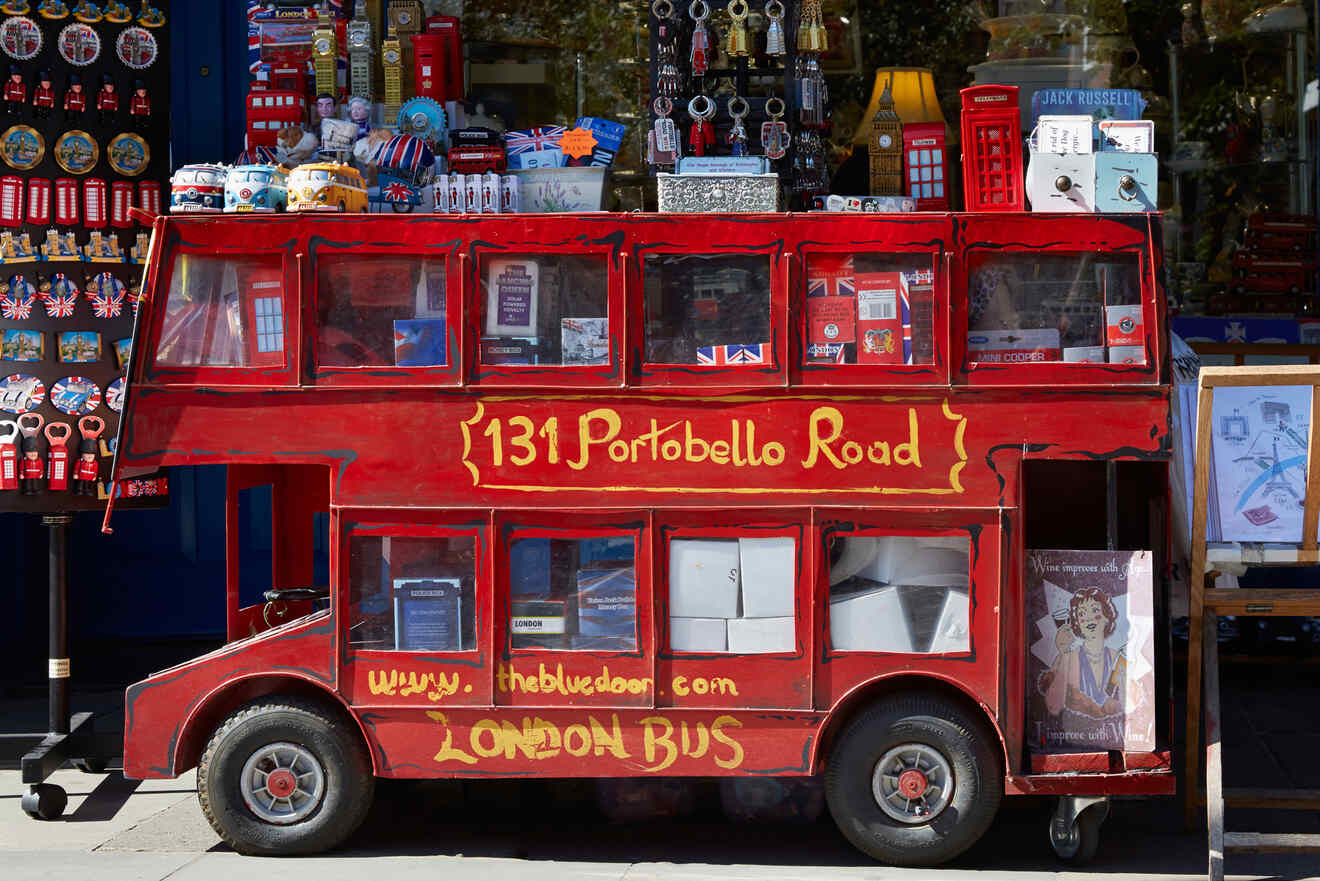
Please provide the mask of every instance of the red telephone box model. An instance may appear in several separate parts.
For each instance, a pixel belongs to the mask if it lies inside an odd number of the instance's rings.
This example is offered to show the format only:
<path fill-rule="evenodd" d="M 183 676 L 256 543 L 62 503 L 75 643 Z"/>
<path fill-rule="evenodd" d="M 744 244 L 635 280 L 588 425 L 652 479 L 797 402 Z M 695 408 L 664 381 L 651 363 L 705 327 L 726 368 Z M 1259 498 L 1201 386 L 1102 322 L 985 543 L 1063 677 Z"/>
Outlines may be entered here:
<path fill-rule="evenodd" d="M 391 217 L 157 217 L 112 476 L 118 481 L 164 465 L 228 464 L 227 646 L 135 684 L 126 692 L 125 775 L 170 778 L 196 766 L 202 808 L 223 838 L 244 853 L 309 853 L 340 843 L 365 816 L 376 778 L 824 776 L 830 810 L 851 842 L 884 862 L 922 866 L 954 858 L 986 832 L 1004 795 L 1058 797 L 1052 841 L 1070 859 L 1093 850 L 1108 795 L 1172 795 L 1170 712 L 1157 713 L 1150 745 L 1135 750 L 1051 751 L 1028 727 L 1028 660 L 1037 632 L 1024 601 L 1028 550 L 1143 546 L 1164 555 L 1170 427 L 1159 216 L 1066 215 L 920 213 L 891 216 L 810 214 L 673 216 L 635 214 Z M 239 493 L 269 485 L 274 533 L 269 604 L 239 607 Z M 1123 296 L 1143 329 L 1120 363 L 1105 363 L 1104 309 Z M 892 328 L 850 310 L 850 300 L 891 278 L 905 300 Z M 312 581 L 317 513 L 329 512 L 330 584 Z M 1064 360 L 1079 346 L 1100 351 L 1087 362 Z M 861 337 L 886 358 L 856 358 Z M 1098 486 L 1088 508 L 1071 489 Z M 808 303 L 819 296 L 841 298 L 825 312 Z"/>
<path fill-rule="evenodd" d="M 913 123 L 903 125 L 905 186 L 908 196 L 915 198 L 918 211 L 947 211 L 949 207 L 945 123 L 939 122 Z"/>
<path fill-rule="evenodd" d="M 1023 144 L 1017 86 L 983 85 L 962 89 L 961 131 L 963 151 L 964 203 L 968 211 L 1024 211 L 1024 169 L 1022 156 Z"/>

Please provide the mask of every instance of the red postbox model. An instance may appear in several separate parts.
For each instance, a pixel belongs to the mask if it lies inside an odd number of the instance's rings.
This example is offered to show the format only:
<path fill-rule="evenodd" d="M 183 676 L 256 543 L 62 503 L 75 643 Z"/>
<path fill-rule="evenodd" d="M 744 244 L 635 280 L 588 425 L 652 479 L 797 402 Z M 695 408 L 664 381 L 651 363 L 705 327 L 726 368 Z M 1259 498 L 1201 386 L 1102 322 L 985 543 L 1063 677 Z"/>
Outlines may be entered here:
<path fill-rule="evenodd" d="M 417 96 L 430 98 L 443 104 L 450 90 L 448 86 L 450 74 L 446 49 L 446 41 L 444 35 L 432 33 L 411 35 L 414 60 L 414 91 Z"/>
<path fill-rule="evenodd" d="M 1023 146 L 1017 86 L 981 85 L 962 89 L 961 131 L 963 151 L 964 208 L 968 211 L 1024 211 L 1024 187 Z"/>
<path fill-rule="evenodd" d="M 459 18 L 451 16 L 435 15 L 428 18 L 426 22 L 426 33 L 441 36 L 444 41 L 445 68 L 447 72 L 444 95 L 436 99 L 442 102 L 462 100 L 464 94 L 463 55 L 463 45 Z"/>

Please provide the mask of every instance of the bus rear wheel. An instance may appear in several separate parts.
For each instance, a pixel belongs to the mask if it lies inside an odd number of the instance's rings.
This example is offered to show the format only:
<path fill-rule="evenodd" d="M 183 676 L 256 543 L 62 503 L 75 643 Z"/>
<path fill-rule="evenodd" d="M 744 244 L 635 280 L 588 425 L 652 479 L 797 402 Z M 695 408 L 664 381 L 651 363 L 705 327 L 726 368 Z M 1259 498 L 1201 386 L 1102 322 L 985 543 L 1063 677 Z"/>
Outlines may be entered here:
<path fill-rule="evenodd" d="M 240 853 L 265 856 L 313 854 L 341 844 L 361 823 L 370 806 L 375 785 L 369 760 L 356 735 L 314 702 L 286 697 L 261 699 L 234 711 L 213 734 L 199 762 L 197 777 L 199 800 L 205 817 L 222 839 Z"/>
<path fill-rule="evenodd" d="M 991 825 L 1003 794 L 1003 774 L 990 736 L 983 723 L 951 700 L 938 695 L 912 693 L 885 698 L 865 710 L 847 724 L 835 745 L 826 772 L 826 795 L 832 816 L 844 836 L 859 850 L 883 862 L 898 866 L 935 866 L 951 860 L 972 846 Z"/>

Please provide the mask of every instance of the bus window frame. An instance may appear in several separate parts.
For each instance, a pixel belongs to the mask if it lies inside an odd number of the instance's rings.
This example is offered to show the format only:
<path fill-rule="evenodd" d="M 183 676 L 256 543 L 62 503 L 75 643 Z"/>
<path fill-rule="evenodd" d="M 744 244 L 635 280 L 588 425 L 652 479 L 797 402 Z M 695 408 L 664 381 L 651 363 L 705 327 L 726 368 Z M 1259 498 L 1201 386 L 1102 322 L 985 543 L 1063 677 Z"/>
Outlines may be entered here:
<path fill-rule="evenodd" d="M 996 713 L 1005 700 L 999 673 L 1013 665 L 1000 658 L 1000 647 L 1012 623 L 1006 618 L 1022 605 L 1004 602 L 1011 560 L 1005 555 L 1002 543 L 1008 526 L 999 509 L 987 508 L 869 508 L 815 509 L 812 533 L 817 563 L 815 571 L 815 613 L 819 636 L 813 671 L 813 702 L 816 710 L 828 711 L 869 682 L 898 675 L 919 675 L 941 680 L 967 693 Z M 833 535 L 882 536 L 965 536 L 969 538 L 969 647 L 967 651 L 938 654 L 834 650 L 830 642 L 830 593 L 827 540 Z"/>
<path fill-rule="evenodd" d="M 1039 214 L 984 214 L 967 215 L 949 280 L 949 290 L 963 308 L 954 309 L 951 322 L 953 383 L 966 386 L 1041 387 L 1082 385 L 1115 386 L 1159 385 L 1163 376 L 1163 362 L 1167 357 L 1164 326 L 1159 320 L 1156 298 L 1165 296 L 1149 244 L 1153 236 L 1163 235 L 1146 214 L 1104 215 L 1069 214 L 1070 229 L 1081 228 L 1082 233 L 1061 238 L 1049 222 L 1041 222 Z M 1007 365 L 971 361 L 967 345 L 969 314 L 966 306 L 971 274 L 968 261 L 981 253 L 1003 255 L 1059 254 L 1095 257 L 1136 253 L 1140 288 L 1138 303 L 1142 305 L 1146 358 L 1145 364 L 1095 364 L 1057 361 L 1034 364 Z"/>
<path fill-rule="evenodd" d="M 457 387 L 463 385 L 464 335 L 461 329 L 463 302 L 461 286 L 456 280 L 461 273 L 463 237 L 457 235 L 426 245 L 406 245 L 331 240 L 313 236 L 308 249 L 306 289 L 309 293 L 304 299 L 304 326 L 307 330 L 304 345 L 307 356 L 307 378 L 309 383 L 321 387 Z M 319 257 L 341 253 L 358 257 L 374 257 L 416 260 L 419 265 L 426 260 L 443 261 L 445 276 L 446 365 L 428 366 L 363 365 L 357 366 L 327 365 L 319 364 L 318 350 L 321 327 L 319 320 Z"/>
<path fill-rule="evenodd" d="M 655 512 L 654 549 L 655 616 L 657 633 L 657 676 L 663 684 L 657 698 L 657 706 L 680 708 L 728 708 L 811 709 L 813 637 L 816 621 L 813 598 L 814 542 L 812 538 L 812 508 L 792 508 L 691 510 L 673 509 Z M 673 539 L 740 538 L 792 537 L 796 543 L 794 590 L 795 648 L 787 652 L 748 653 L 675 651 L 670 645 L 669 622 L 669 544 Z M 681 676 L 686 687 L 697 679 L 731 680 L 738 691 L 737 695 L 716 694 L 716 688 L 703 695 L 691 690 L 684 696 L 673 689 Z"/>
<path fill-rule="evenodd" d="M 627 289 L 626 259 L 617 240 L 584 240 L 546 245 L 547 237 L 539 234 L 536 223 L 519 222 L 506 236 L 501 236 L 498 243 L 475 239 L 468 242 L 470 256 L 464 269 L 465 334 L 469 383 L 485 387 L 512 387 L 546 389 L 623 388 L 625 372 L 624 367 Z M 548 258 L 581 256 L 602 258 L 606 271 L 606 301 L 610 354 L 606 365 L 529 364 L 488 365 L 481 362 L 481 345 L 485 315 L 485 293 L 483 289 L 483 262 L 502 257 L 526 257 Z M 526 218 L 483 216 L 483 221 L 510 222 Z"/>
<path fill-rule="evenodd" d="M 629 378 L 631 386 L 672 389 L 744 389 L 789 386 L 789 297 L 794 256 L 785 247 L 785 240 L 772 228 L 762 231 L 759 223 L 744 223 L 721 217 L 690 224 L 691 228 L 668 230 L 667 241 L 633 241 L 628 291 L 638 291 L 629 318 Z M 768 311 L 771 363 L 760 365 L 709 365 L 650 362 L 645 359 L 646 257 L 653 256 L 764 256 L 769 262 L 769 292 Z"/>
<path fill-rule="evenodd" d="M 586 706 L 632 708 L 654 706 L 656 695 L 656 650 L 651 541 L 653 518 L 651 510 L 621 508 L 595 511 L 568 510 L 496 509 L 494 516 L 496 539 L 493 543 L 495 611 L 494 624 L 498 663 L 523 674 L 538 674 L 543 669 L 555 675 L 560 667 L 566 676 L 590 676 L 594 681 L 607 667 L 611 678 L 646 679 L 650 683 L 640 694 L 522 694 L 495 688 L 494 705 L 504 707 L 534 706 L 555 707 Z M 509 551 L 514 540 L 530 538 L 580 539 L 618 536 L 631 532 L 634 536 L 634 572 L 636 587 L 636 648 L 630 651 L 556 649 L 537 647 L 513 649 L 511 643 L 510 620 L 511 609 Z"/>
<path fill-rule="evenodd" d="M 792 287 L 790 322 L 792 344 L 789 357 L 791 385 L 806 387 L 843 387 L 854 388 L 949 384 L 950 370 L 949 334 L 951 294 L 951 226 L 947 215 L 923 216 L 886 215 L 884 224 L 859 222 L 855 234 L 845 234 L 840 241 L 804 241 L 799 244 Z M 805 363 L 809 329 L 807 288 L 808 268 L 812 259 L 820 255 L 885 256 L 902 256 L 925 253 L 930 255 L 935 282 L 933 292 L 933 362 L 929 364 L 889 365 Z"/>
<path fill-rule="evenodd" d="M 179 386 L 291 387 L 297 385 L 303 355 L 301 310 L 302 288 L 298 267 L 296 235 L 291 229 L 289 238 L 274 246 L 269 243 L 280 234 L 268 228 L 263 231 L 260 224 L 243 225 L 224 218 L 214 218 L 213 225 L 227 228 L 205 241 L 184 241 L 175 226 L 162 251 L 159 267 L 147 281 L 164 295 L 150 304 L 150 322 L 142 349 L 140 378 L 145 384 Z M 158 364 L 156 356 L 168 307 L 169 292 L 178 260 L 185 256 L 220 259 L 278 258 L 283 282 L 281 291 L 284 326 L 284 364 L 280 366 L 207 365 L 187 366 Z"/>
<path fill-rule="evenodd" d="M 448 706 L 492 706 L 495 668 L 492 638 L 493 621 L 491 575 L 493 535 L 490 509 L 466 510 L 430 509 L 343 509 L 336 511 L 331 525 L 337 559 L 332 561 L 332 571 L 336 572 L 334 607 L 337 613 L 336 634 L 340 642 L 341 675 L 338 690 L 354 709 L 377 706 L 424 706 L 435 710 Z M 351 540 L 358 535 L 405 538 L 473 537 L 475 549 L 474 596 L 474 649 L 455 652 L 375 649 L 358 649 L 351 646 L 348 631 L 351 624 Z M 419 690 L 410 695 L 371 694 L 370 672 L 387 675 L 396 669 L 403 678 L 410 673 L 459 675 L 459 690 L 438 700 L 429 696 L 434 688 Z"/>

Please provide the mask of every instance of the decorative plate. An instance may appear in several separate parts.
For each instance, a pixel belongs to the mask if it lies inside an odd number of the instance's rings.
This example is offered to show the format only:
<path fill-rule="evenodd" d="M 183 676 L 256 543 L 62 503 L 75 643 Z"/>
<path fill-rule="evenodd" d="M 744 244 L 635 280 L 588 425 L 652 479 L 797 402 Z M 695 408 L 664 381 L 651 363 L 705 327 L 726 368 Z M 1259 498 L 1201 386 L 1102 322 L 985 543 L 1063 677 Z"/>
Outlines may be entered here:
<path fill-rule="evenodd" d="M 52 385 L 50 393 L 50 402 L 55 408 L 68 415 L 91 414 L 101 405 L 103 395 L 100 387 L 92 380 L 76 375 L 62 378 Z"/>
<path fill-rule="evenodd" d="M 113 381 L 107 388 L 105 394 L 105 402 L 108 408 L 117 413 L 122 411 L 125 386 L 125 379 L 121 377 Z"/>
<path fill-rule="evenodd" d="M 70 130 L 61 135 L 56 142 L 53 150 L 55 159 L 61 168 L 72 174 L 85 174 L 95 167 L 99 158 L 99 145 L 91 135 L 81 130 Z"/>
<path fill-rule="evenodd" d="M 139 134 L 123 133 L 114 137 L 107 146 L 107 159 L 112 168 L 120 174 L 131 177 L 139 175 L 145 171 L 150 161 L 150 152 L 146 141 Z"/>
<path fill-rule="evenodd" d="M 18 170 L 30 170 L 40 163 L 44 156 L 45 144 L 41 134 L 31 127 L 23 125 L 14 125 L 0 135 L 0 154 L 8 165 Z"/>
<path fill-rule="evenodd" d="M 158 46 L 153 33 L 143 28 L 134 26 L 125 29 L 116 40 L 116 52 L 121 62 L 133 69 L 140 70 L 149 67 L 157 60 Z"/>
<path fill-rule="evenodd" d="M 0 380 L 0 410 L 13 414 L 21 414 L 33 411 L 46 400 L 46 388 L 39 378 L 25 374 L 12 374 Z"/>
<path fill-rule="evenodd" d="M 30 60 L 38 54 L 43 44 L 43 36 L 38 24 L 30 18 L 22 16 L 7 18 L 0 26 L 0 48 L 11 58 L 18 60 Z"/>
<path fill-rule="evenodd" d="M 100 38 L 94 28 L 85 23 L 73 23 L 65 27 L 58 36 L 57 45 L 60 56 L 69 63 L 78 66 L 86 66 L 94 62 L 99 57 L 101 50 Z"/>
<path fill-rule="evenodd" d="M 397 122 L 397 127 L 400 134 L 417 136 L 432 144 L 442 141 L 447 135 L 446 113 L 441 105 L 433 99 L 425 97 L 414 97 L 404 102 L 401 106 Z"/>

